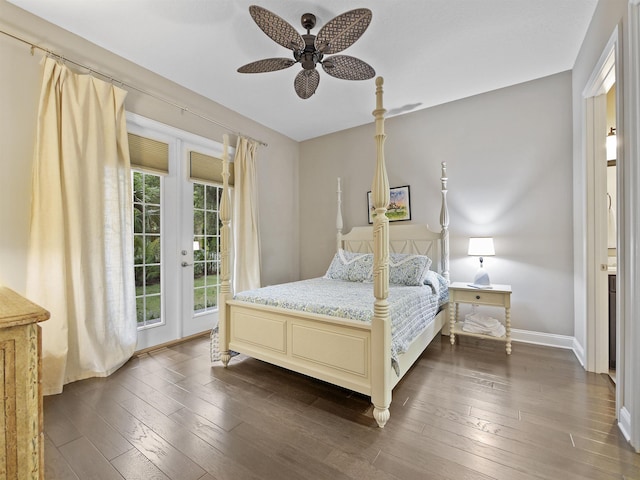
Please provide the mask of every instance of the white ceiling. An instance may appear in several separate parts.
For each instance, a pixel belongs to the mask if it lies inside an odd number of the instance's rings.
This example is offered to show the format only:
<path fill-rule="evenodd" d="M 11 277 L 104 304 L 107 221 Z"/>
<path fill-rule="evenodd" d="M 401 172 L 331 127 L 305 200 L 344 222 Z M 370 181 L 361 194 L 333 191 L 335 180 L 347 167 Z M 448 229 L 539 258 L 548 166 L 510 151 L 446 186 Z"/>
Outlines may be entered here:
<path fill-rule="evenodd" d="M 385 80 L 385 105 L 389 116 L 429 107 L 568 70 L 572 68 L 597 3 L 593 0 L 373 0 L 356 2 L 352 0 L 303 0 L 292 2 L 264 0 L 8 0 L 14 4 L 119 55 L 298 141 L 372 122 L 374 80 L 348 81 L 332 78 L 320 69 L 320 85 L 315 95 L 306 100 L 299 99 L 293 90 L 293 81 L 300 65 L 276 72 L 249 75 L 235 72 L 240 65 L 268 57 L 289 57 L 292 53 L 267 37 L 250 18 L 248 6 L 255 3 L 284 18 L 301 33 L 300 16 L 307 12 L 314 13 L 318 21 L 313 33 L 334 17 L 352 8 L 367 7 L 374 13 L 371 25 L 358 41 L 342 53 L 360 58 L 371 65 Z"/>

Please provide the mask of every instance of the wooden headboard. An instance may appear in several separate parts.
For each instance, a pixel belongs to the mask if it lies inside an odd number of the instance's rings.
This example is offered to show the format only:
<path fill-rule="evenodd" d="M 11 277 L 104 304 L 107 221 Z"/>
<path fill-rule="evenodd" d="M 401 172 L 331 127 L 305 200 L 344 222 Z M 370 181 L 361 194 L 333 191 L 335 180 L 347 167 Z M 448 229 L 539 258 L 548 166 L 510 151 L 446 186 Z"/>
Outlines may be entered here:
<path fill-rule="evenodd" d="M 442 256 L 443 252 L 441 232 L 433 232 L 427 225 L 419 224 L 405 224 L 401 225 L 389 225 L 389 250 L 393 253 L 400 253 L 426 255 L 433 260 L 431 269 L 443 274 L 443 267 Z M 373 253 L 373 234 L 371 226 L 353 227 L 350 232 L 341 236 L 342 248 L 347 251 L 365 253 Z"/>

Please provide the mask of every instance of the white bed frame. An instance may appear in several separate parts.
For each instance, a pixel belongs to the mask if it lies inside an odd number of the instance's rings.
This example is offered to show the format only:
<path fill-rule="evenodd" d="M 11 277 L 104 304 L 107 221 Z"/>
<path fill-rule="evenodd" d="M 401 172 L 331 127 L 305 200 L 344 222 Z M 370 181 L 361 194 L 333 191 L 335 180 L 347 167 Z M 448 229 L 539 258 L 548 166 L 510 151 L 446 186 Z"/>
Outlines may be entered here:
<path fill-rule="evenodd" d="M 372 196 L 376 214 L 373 227 L 354 227 L 349 234 L 342 235 L 341 193 L 338 187 L 337 247 L 352 251 L 374 253 L 374 312 L 371 324 L 323 315 L 297 311 L 233 300 L 230 279 L 230 195 L 228 185 L 229 170 L 226 135 L 223 159 L 223 194 L 220 208 L 221 230 L 221 279 L 218 337 L 221 359 L 225 367 L 229 364 L 231 350 L 370 396 L 373 406 L 373 416 L 380 427 L 384 427 L 390 416 L 389 409 L 392 397 L 392 390 L 446 323 L 446 307 L 441 311 L 427 329 L 414 340 L 408 351 L 399 357 L 400 376 L 396 375 L 391 362 L 391 330 L 388 301 L 389 277 L 389 252 L 426 254 L 435 261 L 432 268 L 449 280 L 449 265 L 447 191 L 446 163 L 442 164 L 441 188 L 442 198 L 440 218 L 441 232 L 432 232 L 426 225 L 406 224 L 390 226 L 385 214 L 389 203 L 389 187 L 384 157 L 384 109 L 382 105 L 383 79 L 379 77 L 376 81 L 376 108 L 373 113 L 375 117 L 377 154 L 376 169 L 372 187 Z"/>

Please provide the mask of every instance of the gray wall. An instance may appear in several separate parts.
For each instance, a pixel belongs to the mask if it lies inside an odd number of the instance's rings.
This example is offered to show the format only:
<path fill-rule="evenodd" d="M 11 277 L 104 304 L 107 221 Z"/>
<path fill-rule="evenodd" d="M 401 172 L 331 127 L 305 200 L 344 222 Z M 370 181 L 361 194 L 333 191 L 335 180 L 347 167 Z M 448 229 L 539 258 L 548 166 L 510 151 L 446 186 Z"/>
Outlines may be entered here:
<path fill-rule="evenodd" d="M 440 161 L 448 163 L 452 281 L 471 281 L 478 265 L 478 258 L 466 256 L 469 236 L 494 236 L 496 256 L 485 259 L 493 282 L 513 285 L 512 316 L 513 328 L 562 335 L 573 336 L 572 163 L 571 72 L 552 76 L 386 120 L 385 156 L 391 186 L 411 185 L 412 222 L 426 223 L 439 230 L 440 186 Z M 366 225 L 366 192 L 370 189 L 375 161 L 374 126 L 370 124 L 303 142 L 300 151 L 300 229 L 301 277 L 306 278 L 322 275 L 330 262 L 335 246 L 336 177 L 342 177 L 345 232 L 355 225 Z M 372 107 L 374 103 L 374 86 L 371 82 Z"/>
<path fill-rule="evenodd" d="M 28 40 L 127 83 L 144 89 L 208 117 L 216 119 L 238 131 L 267 142 L 269 146 L 258 150 L 259 202 L 263 213 L 260 225 L 263 256 L 263 284 L 296 280 L 299 274 L 297 172 L 299 147 L 298 143 L 230 110 L 225 108 L 50 24 L 4 1 L 0 0 L 0 29 Z M 0 71 L 0 245 L 0 283 L 24 294 L 26 282 L 26 255 L 29 227 L 32 156 L 39 95 L 42 76 L 40 62 L 43 53 L 37 50 L 31 57 L 28 46 L 4 35 L 0 35 L 0 53 L 4 66 Z M 221 142 L 224 129 L 139 92 L 131 89 L 126 100 L 127 110 L 166 124 Z M 229 140 L 235 145 L 235 135 Z"/>

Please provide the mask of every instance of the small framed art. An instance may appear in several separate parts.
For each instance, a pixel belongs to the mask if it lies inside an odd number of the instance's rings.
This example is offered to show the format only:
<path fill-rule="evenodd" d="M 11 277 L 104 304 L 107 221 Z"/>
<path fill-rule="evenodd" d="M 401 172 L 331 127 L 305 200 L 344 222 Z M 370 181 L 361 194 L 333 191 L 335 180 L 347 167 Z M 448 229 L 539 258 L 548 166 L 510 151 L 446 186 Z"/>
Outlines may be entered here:
<path fill-rule="evenodd" d="M 390 222 L 395 221 L 411 220 L 410 197 L 410 186 L 405 186 L 390 188 L 390 202 L 386 214 Z M 367 194 L 368 214 L 368 223 L 372 225 L 375 214 L 372 199 L 372 194 L 370 190 Z"/>

